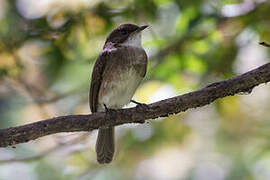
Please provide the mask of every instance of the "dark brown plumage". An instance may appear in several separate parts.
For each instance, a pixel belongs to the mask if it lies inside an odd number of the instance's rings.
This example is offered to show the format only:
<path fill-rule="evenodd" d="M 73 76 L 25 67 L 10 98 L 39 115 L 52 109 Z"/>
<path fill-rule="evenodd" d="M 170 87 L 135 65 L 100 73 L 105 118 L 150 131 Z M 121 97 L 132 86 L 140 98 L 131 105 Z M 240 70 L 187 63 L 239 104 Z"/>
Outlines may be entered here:
<path fill-rule="evenodd" d="M 141 81 L 145 75 L 147 66 L 147 56 L 144 50 L 141 46 L 141 31 L 148 26 L 139 26 L 131 24 L 122 24 L 113 31 L 108 36 L 102 51 L 99 56 L 94 66 L 90 88 L 89 103 L 92 112 L 105 111 L 105 106 L 111 109 L 118 109 L 129 103 Z M 112 160 L 114 152 L 114 127 L 108 127 L 99 130 L 96 146 L 97 157 L 98 163 L 108 163 Z"/>

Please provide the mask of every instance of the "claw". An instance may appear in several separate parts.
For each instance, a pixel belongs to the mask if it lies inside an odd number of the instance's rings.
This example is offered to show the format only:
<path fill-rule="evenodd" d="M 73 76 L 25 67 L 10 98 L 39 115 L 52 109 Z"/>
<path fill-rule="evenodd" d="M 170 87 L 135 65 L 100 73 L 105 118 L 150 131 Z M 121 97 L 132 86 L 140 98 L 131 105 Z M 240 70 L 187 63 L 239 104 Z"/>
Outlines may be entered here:
<path fill-rule="evenodd" d="M 117 110 L 109 108 L 105 105 L 107 104 L 103 104 L 105 108 L 105 112 L 107 113 L 111 113 L 116 111 Z"/>
<path fill-rule="evenodd" d="M 107 104 L 103 104 L 105 109 L 105 119 L 109 121 L 112 120 L 117 119 L 115 118 L 116 114 L 115 116 L 116 110 L 114 109 L 109 108 L 105 105 Z M 104 127 L 107 128 L 109 127 Z"/>
<path fill-rule="evenodd" d="M 145 122 L 145 120 L 141 120 L 139 121 L 135 121 L 135 123 L 137 123 L 144 124 Z"/>
<path fill-rule="evenodd" d="M 103 104 L 105 108 L 105 111 L 108 112 L 111 110 L 105 105 L 107 104 Z"/>
<path fill-rule="evenodd" d="M 134 100 L 132 100 L 130 101 L 134 103 L 138 106 L 135 107 L 143 108 L 144 109 L 148 109 L 148 105 L 144 103 L 140 103 Z"/>

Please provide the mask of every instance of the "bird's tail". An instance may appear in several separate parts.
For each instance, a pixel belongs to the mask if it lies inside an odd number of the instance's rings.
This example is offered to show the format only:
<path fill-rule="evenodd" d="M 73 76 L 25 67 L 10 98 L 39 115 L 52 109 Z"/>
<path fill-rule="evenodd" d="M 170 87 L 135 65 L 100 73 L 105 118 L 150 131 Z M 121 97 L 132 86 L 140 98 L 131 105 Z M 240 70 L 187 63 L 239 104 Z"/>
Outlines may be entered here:
<path fill-rule="evenodd" d="M 110 163 L 112 161 L 114 153 L 115 148 L 114 147 L 114 127 L 111 127 L 107 128 L 99 129 L 98 134 L 98 135 L 96 143 L 96 147 L 97 161 L 102 164 L 106 163 Z"/>

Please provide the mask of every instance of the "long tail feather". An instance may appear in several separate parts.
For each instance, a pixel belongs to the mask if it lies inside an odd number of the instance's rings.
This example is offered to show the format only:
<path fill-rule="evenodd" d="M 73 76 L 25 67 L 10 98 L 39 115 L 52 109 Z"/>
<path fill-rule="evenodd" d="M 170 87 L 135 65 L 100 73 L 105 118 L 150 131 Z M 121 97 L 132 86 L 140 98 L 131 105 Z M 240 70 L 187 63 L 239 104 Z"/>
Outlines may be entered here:
<path fill-rule="evenodd" d="M 114 146 L 114 127 L 110 127 L 110 128 L 103 129 L 99 129 L 98 134 L 96 145 L 96 147 L 97 161 L 102 164 L 106 163 L 110 163 L 112 161 L 115 149 Z"/>

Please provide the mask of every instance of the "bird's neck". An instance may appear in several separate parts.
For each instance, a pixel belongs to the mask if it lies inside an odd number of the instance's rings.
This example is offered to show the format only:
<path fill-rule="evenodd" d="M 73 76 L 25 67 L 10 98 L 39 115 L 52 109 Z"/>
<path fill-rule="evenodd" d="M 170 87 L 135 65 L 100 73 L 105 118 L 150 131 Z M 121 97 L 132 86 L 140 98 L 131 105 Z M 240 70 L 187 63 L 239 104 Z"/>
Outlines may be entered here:
<path fill-rule="evenodd" d="M 111 49 L 121 46 L 135 48 L 133 47 L 138 48 L 143 48 L 141 44 L 141 34 L 136 34 L 138 35 L 131 36 L 127 38 L 124 42 L 120 43 L 106 42 L 103 48 L 103 49 L 107 48 L 105 49 Z"/>
<path fill-rule="evenodd" d="M 133 47 L 142 48 L 141 41 L 141 33 L 137 34 L 136 34 L 129 37 L 120 45 L 124 46 L 129 46 Z"/>

